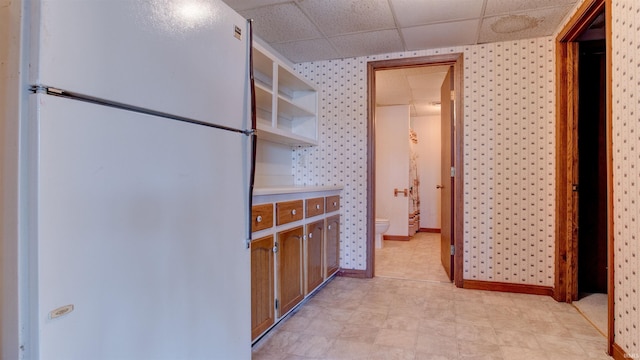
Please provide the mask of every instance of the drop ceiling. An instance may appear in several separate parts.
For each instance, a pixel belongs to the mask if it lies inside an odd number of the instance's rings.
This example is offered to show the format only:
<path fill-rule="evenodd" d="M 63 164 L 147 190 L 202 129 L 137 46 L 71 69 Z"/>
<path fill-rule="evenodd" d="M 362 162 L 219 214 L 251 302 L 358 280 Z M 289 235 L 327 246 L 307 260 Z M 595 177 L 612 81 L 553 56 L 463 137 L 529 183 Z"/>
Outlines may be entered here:
<path fill-rule="evenodd" d="M 292 0 L 222 0 L 246 18 L 254 19 L 254 33 L 291 62 L 296 63 L 445 47 L 459 46 L 538 37 L 552 35 L 578 0 Z"/>
<path fill-rule="evenodd" d="M 254 33 L 292 63 L 297 63 L 446 47 L 451 47 L 539 37 L 552 35 L 579 0 L 228 0 L 222 0 L 246 18 L 253 19 Z M 380 71 L 376 73 L 376 101 L 378 106 L 409 104 L 412 116 L 422 116 L 439 114 L 439 108 L 433 104 L 439 101 L 441 84 L 447 68 L 425 67 L 412 69 Z"/>

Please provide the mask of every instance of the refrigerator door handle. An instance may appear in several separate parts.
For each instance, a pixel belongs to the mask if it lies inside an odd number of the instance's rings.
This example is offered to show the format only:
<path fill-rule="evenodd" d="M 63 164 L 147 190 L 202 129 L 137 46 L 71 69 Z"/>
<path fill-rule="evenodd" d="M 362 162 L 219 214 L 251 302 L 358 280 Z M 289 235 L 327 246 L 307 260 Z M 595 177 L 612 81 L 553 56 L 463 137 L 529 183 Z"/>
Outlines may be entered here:
<path fill-rule="evenodd" d="M 60 97 L 68 99 L 86 102 L 98 105 L 116 108 L 123 110 L 135 112 L 184 122 L 243 134 L 250 137 L 256 131 L 252 129 L 238 129 L 208 122 L 172 114 L 145 108 L 99 98 L 75 92 L 43 85 L 31 85 L 29 89 L 32 93 L 38 93 Z"/>
<path fill-rule="evenodd" d="M 257 136 L 256 129 L 257 125 L 256 112 L 256 106 L 255 83 L 253 68 L 253 20 L 248 18 L 248 42 L 249 62 L 248 66 L 250 84 L 250 95 L 251 107 L 250 111 L 251 117 L 251 151 L 250 168 L 249 191 L 247 223 L 248 228 L 247 247 L 249 249 L 252 238 L 252 228 L 251 216 L 253 200 L 253 196 L 255 181 L 257 147 Z"/>

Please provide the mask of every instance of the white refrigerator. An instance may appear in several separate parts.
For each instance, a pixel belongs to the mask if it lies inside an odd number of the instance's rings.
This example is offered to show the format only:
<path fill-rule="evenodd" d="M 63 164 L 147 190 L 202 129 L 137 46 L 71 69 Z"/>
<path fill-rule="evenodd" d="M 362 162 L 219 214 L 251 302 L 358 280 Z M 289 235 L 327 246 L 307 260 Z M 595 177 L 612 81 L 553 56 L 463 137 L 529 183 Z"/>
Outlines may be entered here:
<path fill-rule="evenodd" d="M 29 96 L 29 204 L 29 325 L 30 351 L 33 359 L 250 359 L 250 272 L 248 216 L 250 200 L 251 140 L 248 22 L 219 0 L 33 0 L 29 9 L 30 49 L 29 77 L 33 94 Z"/>

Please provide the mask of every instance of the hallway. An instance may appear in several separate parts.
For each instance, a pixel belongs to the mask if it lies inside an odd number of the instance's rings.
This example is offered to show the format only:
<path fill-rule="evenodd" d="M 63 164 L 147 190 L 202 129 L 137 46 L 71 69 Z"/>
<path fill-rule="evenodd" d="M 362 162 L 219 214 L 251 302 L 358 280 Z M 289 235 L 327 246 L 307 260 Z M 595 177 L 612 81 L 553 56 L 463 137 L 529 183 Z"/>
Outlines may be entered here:
<path fill-rule="evenodd" d="M 385 240 L 382 249 L 375 249 L 375 276 L 380 277 L 413 280 L 432 281 L 449 283 L 450 282 L 441 264 L 440 255 L 440 233 L 419 232 L 412 237 L 410 241 L 393 241 Z"/>
<path fill-rule="evenodd" d="M 377 277 L 370 279 L 336 277 L 254 346 L 253 360 L 314 359 L 405 359 L 411 360 L 446 359 L 559 360 L 612 359 L 605 354 L 606 340 L 572 305 L 555 302 L 552 297 L 460 289 L 447 281 L 439 261 L 438 234 L 420 233 L 410 242 L 385 241 L 385 247 L 376 251 Z M 418 272 L 415 266 L 425 266 Z"/>

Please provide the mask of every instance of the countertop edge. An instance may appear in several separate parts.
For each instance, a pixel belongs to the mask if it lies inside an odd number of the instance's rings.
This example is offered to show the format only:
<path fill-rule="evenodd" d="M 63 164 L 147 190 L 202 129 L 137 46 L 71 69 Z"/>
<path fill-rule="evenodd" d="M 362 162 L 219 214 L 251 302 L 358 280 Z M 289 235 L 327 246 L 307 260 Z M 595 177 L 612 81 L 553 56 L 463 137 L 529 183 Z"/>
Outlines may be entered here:
<path fill-rule="evenodd" d="M 254 188 L 253 196 L 255 196 L 284 194 L 295 193 L 318 192 L 325 191 L 334 191 L 343 190 L 345 186 L 287 186 L 283 187 L 268 187 Z"/>

